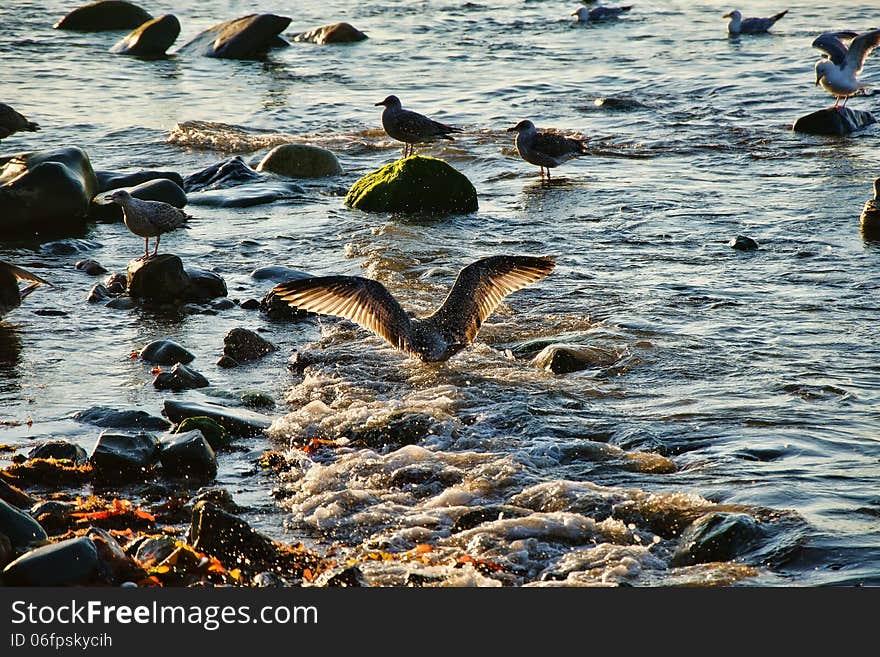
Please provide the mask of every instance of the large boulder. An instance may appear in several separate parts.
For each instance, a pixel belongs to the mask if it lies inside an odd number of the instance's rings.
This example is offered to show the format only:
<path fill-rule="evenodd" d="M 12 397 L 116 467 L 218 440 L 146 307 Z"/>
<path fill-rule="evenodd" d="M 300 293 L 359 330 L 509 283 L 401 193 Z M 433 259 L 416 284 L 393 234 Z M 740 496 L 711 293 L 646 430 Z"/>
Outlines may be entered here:
<path fill-rule="evenodd" d="M 40 524 L 28 514 L 0 499 L 0 534 L 5 535 L 10 541 L 12 546 L 16 548 L 25 548 L 33 543 L 39 543 L 47 539 L 47 534 Z"/>
<path fill-rule="evenodd" d="M 110 53 L 149 58 L 160 58 L 166 56 L 166 50 L 172 45 L 179 35 L 181 28 L 179 20 L 172 14 L 164 14 L 142 24 L 111 47 Z"/>
<path fill-rule="evenodd" d="M 96 177 L 87 154 L 80 148 L 70 147 L 56 150 L 28 152 L 0 158 L 0 233 L 28 237 L 40 232 L 55 233 L 68 233 L 81 231 L 84 225 L 90 202 L 98 187 Z"/>
<path fill-rule="evenodd" d="M 55 29 L 93 32 L 126 29 L 133 29 L 152 19 L 151 15 L 143 9 L 129 2 L 121 0 L 100 0 L 73 10 L 54 24 Z"/>
<path fill-rule="evenodd" d="M 290 45 L 278 36 L 291 23 L 291 18 L 265 13 L 267 14 L 252 14 L 218 24 L 200 33 L 196 37 L 180 48 L 179 53 L 199 55 L 221 58 L 242 59 L 254 59 L 263 57 L 270 49 Z"/>
<path fill-rule="evenodd" d="M 346 22 L 341 22 L 319 27 L 307 32 L 297 34 L 293 40 L 297 42 L 311 42 L 322 45 L 326 44 L 358 42 L 367 39 L 367 35 L 350 24 Z"/>
<path fill-rule="evenodd" d="M 462 174 L 444 161 L 436 158 L 414 155 L 389 164 L 363 177 L 352 186 L 344 200 L 347 206 L 370 212 L 426 213 L 436 214 L 463 213 L 475 212 L 478 208 L 477 193 L 472 183 Z"/>
<path fill-rule="evenodd" d="M 260 172 L 269 172 L 293 178 L 310 178 L 340 175 L 344 172 L 335 154 L 324 148 L 302 144 L 282 144 L 270 150 L 255 168 Z"/>
<path fill-rule="evenodd" d="M 792 129 L 797 132 L 818 135 L 843 136 L 866 127 L 876 122 L 876 118 L 869 112 L 860 110 L 854 110 L 844 107 L 836 108 L 826 108 L 801 117 L 794 122 Z"/>
<path fill-rule="evenodd" d="M 126 188 L 133 197 L 141 200 L 158 201 L 164 202 L 182 209 L 187 203 L 187 197 L 181 186 L 169 179 L 155 179 L 144 182 L 133 187 Z M 106 222 L 121 222 L 123 218 L 123 210 L 119 204 L 106 199 L 105 193 L 98 193 L 92 200 L 89 210 L 89 219 Z"/>
<path fill-rule="evenodd" d="M 94 584 L 98 576 L 100 562 L 96 545 L 90 537 L 82 536 L 61 541 L 57 543 L 43 546 L 26 553 L 5 567 L 0 576 L 5 586 L 31 586 L 50 587 Z"/>

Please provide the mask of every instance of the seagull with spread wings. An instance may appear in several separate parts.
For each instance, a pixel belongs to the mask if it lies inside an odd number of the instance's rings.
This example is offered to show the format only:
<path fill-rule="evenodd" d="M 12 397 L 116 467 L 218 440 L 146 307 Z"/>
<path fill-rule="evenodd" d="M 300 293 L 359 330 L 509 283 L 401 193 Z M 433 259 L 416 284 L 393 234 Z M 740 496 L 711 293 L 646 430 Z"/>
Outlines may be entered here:
<path fill-rule="evenodd" d="M 460 271 L 444 302 L 429 316 L 418 318 L 405 311 L 392 294 L 378 281 L 356 276 L 323 276 L 290 281 L 276 285 L 271 292 L 279 299 L 300 310 L 346 318 L 381 337 L 397 349 L 426 362 L 446 361 L 473 341 L 482 325 L 507 295 L 547 276 L 556 267 L 553 258 L 512 255 L 497 255 L 477 260 Z"/>
<path fill-rule="evenodd" d="M 40 285 L 53 285 L 47 281 L 33 273 L 7 262 L 0 260 L 0 318 L 21 304 L 21 301 Z M 19 281 L 25 281 L 29 284 L 19 289 Z"/>
<path fill-rule="evenodd" d="M 833 108 L 838 108 L 841 97 L 845 108 L 847 99 L 867 85 L 861 82 L 858 77 L 870 52 L 880 44 L 880 29 L 876 29 L 860 34 L 852 31 L 830 32 L 823 33 L 812 42 L 812 46 L 824 52 L 827 56 L 816 62 L 815 68 L 816 76 L 816 86 L 820 85 L 829 93 L 837 97 Z M 849 47 L 845 46 L 844 40 L 850 41 Z"/>

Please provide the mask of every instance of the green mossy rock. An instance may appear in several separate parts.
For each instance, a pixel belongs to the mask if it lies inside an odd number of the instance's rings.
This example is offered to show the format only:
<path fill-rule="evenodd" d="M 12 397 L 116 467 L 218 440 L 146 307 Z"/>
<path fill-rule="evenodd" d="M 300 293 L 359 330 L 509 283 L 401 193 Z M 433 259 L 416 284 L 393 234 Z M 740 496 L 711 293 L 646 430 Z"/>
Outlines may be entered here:
<path fill-rule="evenodd" d="M 302 144 L 283 144 L 272 149 L 261 161 L 255 169 L 260 172 L 270 172 L 293 178 L 311 178 L 340 175 L 344 172 L 335 154 L 328 150 L 314 146 Z"/>
<path fill-rule="evenodd" d="M 416 155 L 399 160 L 363 177 L 354 184 L 346 196 L 345 203 L 350 207 L 370 212 L 428 213 L 436 214 L 467 213 L 478 210 L 477 193 L 472 183 L 461 173 L 440 159 Z"/>
<path fill-rule="evenodd" d="M 174 433 L 185 433 L 194 430 L 199 430 L 205 438 L 212 449 L 217 450 L 226 447 L 230 444 L 231 439 L 228 433 L 224 427 L 214 420 L 206 416 L 186 417 L 176 428 Z"/>

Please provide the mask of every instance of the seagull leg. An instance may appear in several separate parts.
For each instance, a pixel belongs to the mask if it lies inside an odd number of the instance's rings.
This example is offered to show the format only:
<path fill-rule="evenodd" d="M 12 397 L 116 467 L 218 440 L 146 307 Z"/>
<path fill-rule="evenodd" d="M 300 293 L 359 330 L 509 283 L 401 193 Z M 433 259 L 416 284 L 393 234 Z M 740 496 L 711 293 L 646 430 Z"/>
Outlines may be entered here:
<path fill-rule="evenodd" d="M 145 237 L 145 248 L 144 259 L 147 259 L 149 256 L 149 247 L 148 243 L 149 239 L 148 237 Z"/>
<path fill-rule="evenodd" d="M 156 235 L 156 241 L 154 250 L 153 254 L 154 258 L 157 254 L 160 239 L 160 235 Z"/>

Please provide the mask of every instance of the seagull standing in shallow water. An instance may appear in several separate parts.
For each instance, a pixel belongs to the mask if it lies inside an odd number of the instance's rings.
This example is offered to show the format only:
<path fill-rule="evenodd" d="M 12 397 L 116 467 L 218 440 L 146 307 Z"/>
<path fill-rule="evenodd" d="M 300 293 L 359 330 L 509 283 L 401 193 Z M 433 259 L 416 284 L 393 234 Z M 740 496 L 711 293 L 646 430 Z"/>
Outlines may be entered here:
<path fill-rule="evenodd" d="M 135 198 L 126 190 L 120 188 L 104 198 L 117 203 L 122 207 L 125 225 L 132 233 L 145 238 L 145 252 L 143 258 L 149 258 L 149 237 L 155 237 L 156 241 L 153 256 L 157 255 L 158 247 L 161 234 L 172 231 L 185 226 L 187 220 L 193 218 L 182 210 L 170 204 L 164 202 L 143 200 Z"/>
<path fill-rule="evenodd" d="M 724 18 L 729 18 L 728 31 L 729 35 L 766 33 L 777 21 L 787 14 L 789 10 L 785 10 L 769 17 L 751 17 L 743 19 L 740 10 L 733 10 L 722 16 Z"/>
<path fill-rule="evenodd" d="M 817 61 L 815 66 L 816 78 L 816 86 L 820 85 L 829 93 L 837 97 L 833 108 L 838 108 L 840 97 L 844 98 L 843 106 L 845 107 L 846 101 L 860 89 L 869 85 L 861 82 L 858 77 L 870 52 L 880 44 L 880 28 L 860 34 L 849 31 L 823 33 L 812 42 L 812 46 L 826 53 L 828 57 Z M 851 40 L 849 48 L 844 44 L 842 40 Z"/>
<path fill-rule="evenodd" d="M 566 161 L 587 154 L 586 142 L 580 139 L 573 138 L 550 132 L 539 132 L 531 120 L 522 120 L 518 124 L 506 131 L 518 133 L 515 140 L 517 151 L 524 160 L 541 168 L 541 176 L 543 180 L 545 167 L 548 182 L 550 179 L 550 168 L 555 167 Z"/>
<path fill-rule="evenodd" d="M 442 305 L 427 317 L 417 318 L 406 312 L 388 290 L 378 281 L 356 276 L 326 276 L 290 281 L 276 285 L 271 292 L 296 309 L 342 317 L 354 322 L 380 336 L 394 347 L 426 362 L 446 361 L 473 341 L 483 323 L 507 295 L 547 276 L 556 267 L 553 258 L 509 255 L 499 255 L 481 259 L 462 269 Z"/>
<path fill-rule="evenodd" d="M 448 134 L 462 132 L 462 130 L 433 120 L 421 114 L 409 110 L 403 109 L 400 100 L 394 95 L 390 95 L 382 101 L 374 105 L 384 107 L 381 118 L 383 127 L 386 133 L 394 139 L 405 143 L 404 150 L 404 157 L 406 157 L 408 149 L 411 156 L 414 152 L 414 144 L 442 139 L 454 141 Z"/>
<path fill-rule="evenodd" d="M 627 12 L 632 9 L 632 5 L 628 6 L 612 7 L 599 6 L 591 9 L 586 7 L 580 7 L 570 15 L 576 16 L 579 22 L 586 22 L 607 20 L 619 17 L 623 13 Z"/>
<path fill-rule="evenodd" d="M 52 285 L 48 281 L 28 271 L 4 261 L 0 261 L 0 318 L 21 304 L 21 301 L 40 285 Z M 18 285 L 19 280 L 30 282 L 25 287 L 20 289 Z"/>

